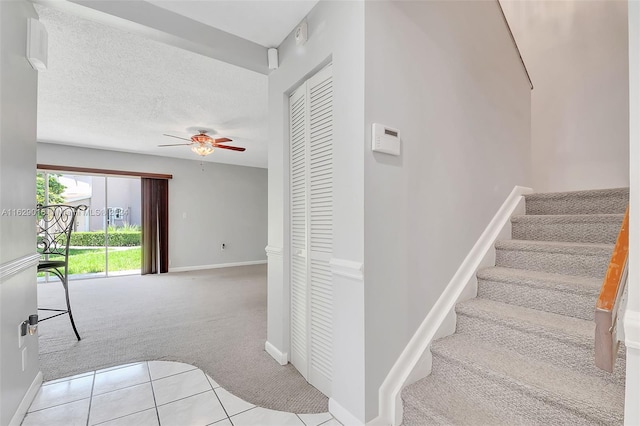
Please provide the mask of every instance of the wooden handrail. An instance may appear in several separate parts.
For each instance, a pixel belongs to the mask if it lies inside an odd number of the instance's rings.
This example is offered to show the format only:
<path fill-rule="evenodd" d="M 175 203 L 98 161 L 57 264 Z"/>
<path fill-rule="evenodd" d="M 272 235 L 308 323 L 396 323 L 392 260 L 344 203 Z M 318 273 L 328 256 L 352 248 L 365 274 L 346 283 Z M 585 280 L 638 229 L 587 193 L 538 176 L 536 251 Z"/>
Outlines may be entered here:
<path fill-rule="evenodd" d="M 629 208 L 627 208 L 601 289 L 596 305 L 595 320 L 596 325 L 595 338 L 595 356 L 596 366 L 611 373 L 614 367 L 619 343 L 616 336 L 617 312 L 625 289 L 627 276 L 627 264 L 629 244 Z"/>

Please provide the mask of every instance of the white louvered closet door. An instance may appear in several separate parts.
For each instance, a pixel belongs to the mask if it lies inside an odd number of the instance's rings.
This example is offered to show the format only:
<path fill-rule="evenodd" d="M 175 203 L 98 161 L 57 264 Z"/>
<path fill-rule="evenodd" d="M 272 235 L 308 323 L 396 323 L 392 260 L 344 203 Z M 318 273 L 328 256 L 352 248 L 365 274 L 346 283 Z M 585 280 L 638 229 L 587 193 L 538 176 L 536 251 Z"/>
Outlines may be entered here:
<path fill-rule="evenodd" d="M 332 319 L 333 293 L 329 261 L 332 254 L 333 210 L 333 92 L 331 66 L 328 66 L 306 82 L 290 98 L 291 124 L 291 250 L 291 330 L 292 362 L 309 382 L 329 397 L 331 391 L 333 326 Z"/>
<path fill-rule="evenodd" d="M 291 95 L 290 100 L 290 202 L 291 244 L 291 293 L 290 298 L 291 362 L 308 381 L 307 367 L 308 351 L 308 292 L 307 227 L 308 204 L 307 195 L 307 117 L 306 90 L 304 85 Z"/>

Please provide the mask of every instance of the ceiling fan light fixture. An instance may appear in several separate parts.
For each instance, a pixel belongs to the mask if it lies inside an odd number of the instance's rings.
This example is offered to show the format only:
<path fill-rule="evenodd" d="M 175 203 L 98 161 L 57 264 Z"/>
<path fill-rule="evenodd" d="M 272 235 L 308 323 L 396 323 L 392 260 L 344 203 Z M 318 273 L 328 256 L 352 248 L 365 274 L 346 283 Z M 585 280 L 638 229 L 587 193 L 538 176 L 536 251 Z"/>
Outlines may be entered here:
<path fill-rule="evenodd" d="M 213 139 L 207 135 L 203 133 L 200 133 L 200 134 L 192 136 L 191 139 L 193 142 L 202 143 L 210 143 Z"/>
<path fill-rule="evenodd" d="M 200 130 L 198 134 L 192 136 L 188 139 L 183 137 L 166 134 L 163 135 L 166 136 L 183 140 L 190 143 L 170 144 L 157 145 L 160 147 L 189 146 L 192 151 L 193 152 L 203 157 L 213 153 L 216 148 L 242 152 L 246 150 L 246 148 L 227 145 L 227 142 L 232 142 L 232 139 L 226 137 L 222 137 L 214 139 L 207 135 L 207 130 Z"/>
<path fill-rule="evenodd" d="M 194 144 L 191 148 L 192 151 L 197 154 L 204 157 L 214 152 L 214 147 L 209 144 L 201 143 L 199 144 Z"/>

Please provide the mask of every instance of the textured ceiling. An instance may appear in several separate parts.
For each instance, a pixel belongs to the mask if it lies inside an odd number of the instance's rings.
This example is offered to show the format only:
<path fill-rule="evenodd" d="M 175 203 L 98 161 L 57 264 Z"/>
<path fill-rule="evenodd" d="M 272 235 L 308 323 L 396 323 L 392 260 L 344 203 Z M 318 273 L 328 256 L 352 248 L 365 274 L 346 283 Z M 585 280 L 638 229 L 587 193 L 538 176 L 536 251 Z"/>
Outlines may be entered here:
<path fill-rule="evenodd" d="M 203 159 L 209 161 L 258 167 L 267 167 L 267 76 L 101 24 L 76 17 L 54 9 L 36 6 L 49 35 L 49 54 L 48 71 L 39 73 L 38 103 L 38 141 L 193 159 L 201 159 L 186 147 L 157 148 L 158 144 L 181 143 L 176 139 L 161 136 L 165 133 L 188 137 L 190 128 L 212 128 L 220 135 L 234 139 L 233 145 L 246 147 L 246 152 L 218 150 Z"/>
<path fill-rule="evenodd" d="M 293 29 L 308 13 L 317 4 L 318 0 L 246 0 L 240 1 L 218 0 L 214 1 L 166 0 L 146 0 L 155 5 L 192 19 L 267 47 L 277 47 Z"/>

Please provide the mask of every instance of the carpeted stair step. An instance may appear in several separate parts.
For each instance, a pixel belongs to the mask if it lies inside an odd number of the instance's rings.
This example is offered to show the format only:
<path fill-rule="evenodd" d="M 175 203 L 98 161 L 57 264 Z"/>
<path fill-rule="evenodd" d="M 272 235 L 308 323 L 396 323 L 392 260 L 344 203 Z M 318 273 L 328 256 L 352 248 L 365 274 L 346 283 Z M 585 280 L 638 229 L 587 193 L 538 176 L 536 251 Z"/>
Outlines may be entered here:
<path fill-rule="evenodd" d="M 407 426 L 446 425 L 457 425 L 500 426 L 544 424 L 553 425 L 565 424 L 578 425 L 592 425 L 593 421 L 518 390 L 517 385 L 502 381 L 487 379 L 484 374 L 474 369 L 469 369 L 448 357 L 443 357 L 435 353 L 433 359 L 433 370 L 429 376 L 406 387 L 402 392 L 403 408 L 403 424 Z"/>
<path fill-rule="evenodd" d="M 592 215 L 522 215 L 512 217 L 512 238 L 520 240 L 555 241 L 589 243 L 615 244 L 623 220 L 624 214 L 596 214 Z"/>
<path fill-rule="evenodd" d="M 575 276 L 528 270 L 498 267 L 483 268 L 477 272 L 478 288 L 478 297 L 563 315 L 593 321 L 596 301 L 602 284 L 602 279 L 582 276 Z"/>
<path fill-rule="evenodd" d="M 525 195 L 526 205 L 526 213 L 529 215 L 572 215 L 595 214 L 624 214 L 629 202 L 629 188 L 617 188 L 610 189 L 567 192 L 545 193 L 538 193 Z"/>
<path fill-rule="evenodd" d="M 512 305 L 480 298 L 475 298 L 456 305 L 457 321 L 456 333 L 467 335 L 491 344 L 498 348 L 505 348 L 520 354 L 583 374 L 602 378 L 606 382 L 624 385 L 624 375 L 625 363 L 623 358 L 618 361 L 613 375 L 597 368 L 594 362 L 594 341 L 595 323 L 589 321 Z"/>
<path fill-rule="evenodd" d="M 623 420 L 624 386 L 614 384 L 601 378 L 582 374 L 556 365 L 537 360 L 462 334 L 457 334 L 439 340 L 433 343 L 431 349 L 434 356 L 434 370 L 438 368 L 437 358 L 443 358 L 482 377 L 487 382 L 493 382 L 508 388 L 515 393 L 543 401 L 549 406 L 556 406 L 594 423 L 611 424 L 621 424 Z M 566 423 L 560 417 L 550 423 L 558 424 Z M 517 405 L 512 407 L 518 411 L 526 410 L 526 406 L 521 407 Z M 529 423 L 539 423 L 535 418 Z M 532 413 L 527 413 L 522 416 L 526 418 Z"/>
<path fill-rule="evenodd" d="M 521 403 L 524 398 L 493 382 L 484 380 L 481 376 L 458 367 L 458 365 L 441 358 L 434 357 L 434 369 L 431 375 L 405 388 L 402 393 L 403 407 L 403 426 L 448 425 L 510 425 L 527 423 L 511 407 Z M 527 406 L 538 405 L 538 409 L 542 412 L 543 403 L 532 399 Z"/>
<path fill-rule="evenodd" d="M 603 278 L 605 274 L 613 250 L 614 244 L 595 244 L 517 240 L 505 240 L 496 242 L 496 266 L 519 269 L 523 269 L 579 276 L 588 276 L 596 278 Z"/>

